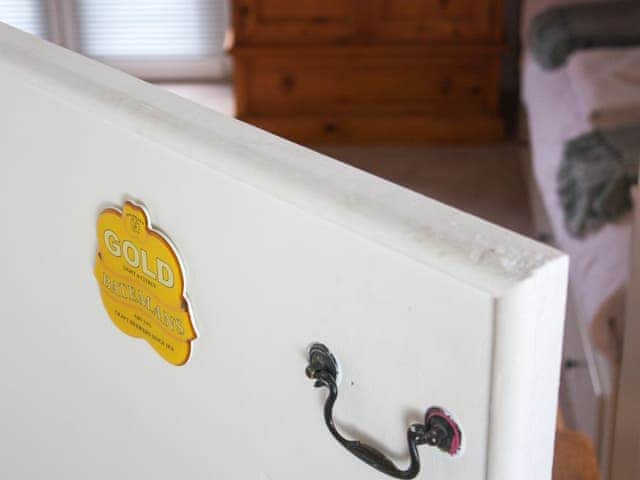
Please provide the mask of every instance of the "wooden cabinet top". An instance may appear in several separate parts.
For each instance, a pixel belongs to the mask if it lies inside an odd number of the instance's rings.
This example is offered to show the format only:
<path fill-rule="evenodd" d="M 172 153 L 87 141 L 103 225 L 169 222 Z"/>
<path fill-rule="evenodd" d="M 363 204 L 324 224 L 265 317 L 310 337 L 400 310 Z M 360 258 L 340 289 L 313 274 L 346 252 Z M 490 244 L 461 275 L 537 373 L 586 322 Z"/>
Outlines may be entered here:
<path fill-rule="evenodd" d="M 502 37 L 502 0 L 240 0 L 234 3 L 233 18 L 237 46 L 248 45 L 335 44 L 443 43 L 489 43 L 500 41 Z"/>

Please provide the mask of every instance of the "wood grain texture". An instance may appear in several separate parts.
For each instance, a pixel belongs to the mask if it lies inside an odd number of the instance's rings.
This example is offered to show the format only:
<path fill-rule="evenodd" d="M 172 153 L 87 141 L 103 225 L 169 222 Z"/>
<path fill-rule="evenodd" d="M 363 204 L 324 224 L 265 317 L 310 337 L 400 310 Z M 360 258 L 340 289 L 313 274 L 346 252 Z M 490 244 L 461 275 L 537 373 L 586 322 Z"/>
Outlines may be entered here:
<path fill-rule="evenodd" d="M 305 115 L 239 115 L 238 118 L 251 124 L 299 143 L 308 144 L 316 143 L 327 144 L 379 144 L 399 142 L 404 143 L 420 143 L 425 141 L 447 143 L 473 143 L 500 140 L 503 135 L 503 125 L 499 118 L 493 115 L 467 114 L 459 117 L 454 115 L 420 113 L 416 114 L 382 115 L 371 116 L 361 115 L 333 115 L 329 114 Z"/>
<path fill-rule="evenodd" d="M 558 430 L 556 437 L 556 442 L 553 472 L 553 480 L 600 480 L 595 454 L 591 443 L 587 436 L 581 433 L 569 430 Z"/>
<path fill-rule="evenodd" d="M 407 42 L 411 43 L 418 42 L 451 41 L 457 42 L 466 41 L 482 41 L 491 40 L 496 32 L 501 31 L 501 27 L 496 23 L 497 19 L 492 9 L 495 0 L 452 0 L 448 1 L 432 0 L 372 0 L 371 5 L 373 12 L 371 19 L 371 31 L 375 40 L 393 43 Z"/>
<path fill-rule="evenodd" d="M 348 41 L 356 41 L 358 33 L 358 2 L 339 0 L 242 0 L 234 3 L 233 14 L 234 29 L 236 36 L 236 45 L 303 44 L 322 43 L 340 43 Z"/>
<path fill-rule="evenodd" d="M 423 112 L 436 112 L 444 114 L 489 112 L 495 115 L 498 107 L 494 86 L 500 70 L 500 57 L 498 52 L 482 49 L 459 51 L 452 55 L 417 51 L 413 55 L 401 56 L 373 49 L 362 52 L 348 48 L 332 51 L 314 49 L 293 57 L 278 50 L 264 48 L 259 55 L 238 55 L 238 70 L 244 70 L 246 104 L 237 113 L 272 115 L 303 113 L 364 113 L 371 116 Z"/>
<path fill-rule="evenodd" d="M 440 141 L 447 142 L 496 140 L 502 137 L 503 128 L 498 108 L 498 98 L 503 47 L 502 16 L 502 0 L 330 0 L 239 0 L 234 5 L 235 44 L 233 49 L 236 110 L 239 118 L 293 140 L 308 142 L 370 142 Z M 340 114 L 340 119 L 326 118 Z"/>

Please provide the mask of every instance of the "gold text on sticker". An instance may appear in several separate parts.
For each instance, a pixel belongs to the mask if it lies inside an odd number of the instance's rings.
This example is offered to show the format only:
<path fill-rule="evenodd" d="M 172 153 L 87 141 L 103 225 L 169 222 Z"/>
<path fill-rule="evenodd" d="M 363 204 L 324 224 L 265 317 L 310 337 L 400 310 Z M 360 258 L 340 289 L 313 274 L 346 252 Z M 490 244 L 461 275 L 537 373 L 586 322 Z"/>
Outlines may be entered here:
<path fill-rule="evenodd" d="M 143 207 L 127 200 L 121 210 L 109 207 L 99 214 L 97 225 L 98 249 L 95 266 L 95 276 L 99 285 L 103 303 L 111 319 L 120 330 L 131 336 L 144 339 L 166 360 L 175 365 L 184 365 L 190 357 L 191 343 L 197 336 L 193 325 L 189 302 L 186 297 L 184 272 L 174 247 L 165 236 L 151 227 L 149 216 Z"/>

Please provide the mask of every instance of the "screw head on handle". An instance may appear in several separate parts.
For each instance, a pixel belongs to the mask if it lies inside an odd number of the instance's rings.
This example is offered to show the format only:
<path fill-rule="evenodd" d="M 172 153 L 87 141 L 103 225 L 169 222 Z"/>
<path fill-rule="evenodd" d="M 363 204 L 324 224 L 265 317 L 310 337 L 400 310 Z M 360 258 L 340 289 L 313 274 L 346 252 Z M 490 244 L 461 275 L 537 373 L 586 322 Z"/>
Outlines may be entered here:
<path fill-rule="evenodd" d="M 448 412 L 441 408 L 437 407 L 430 407 L 426 413 L 425 418 L 425 423 L 426 431 L 424 437 L 425 443 L 436 447 L 450 455 L 454 456 L 460 453 L 462 445 L 462 433 L 460 428 L 457 423 Z"/>

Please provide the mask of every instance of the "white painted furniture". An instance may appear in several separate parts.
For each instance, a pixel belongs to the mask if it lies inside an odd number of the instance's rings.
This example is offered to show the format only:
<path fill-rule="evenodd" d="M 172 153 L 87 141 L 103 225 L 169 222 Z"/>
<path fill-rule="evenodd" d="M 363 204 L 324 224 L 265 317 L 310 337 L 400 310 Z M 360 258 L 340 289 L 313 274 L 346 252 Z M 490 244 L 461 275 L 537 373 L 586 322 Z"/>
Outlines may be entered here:
<path fill-rule="evenodd" d="M 427 446 L 420 447 L 423 479 L 545 480 L 550 478 L 568 259 L 557 251 L 194 104 L 80 56 L 0 25 L 0 225 L 0 281 L 3 340 L 0 352 L 0 478 L 21 479 L 271 479 L 386 478 L 336 444 L 323 423 L 321 408 L 327 393 L 314 388 L 304 374 L 307 346 L 314 341 L 325 342 L 341 361 L 342 377 L 335 417 L 342 433 L 372 442 L 400 465 L 407 464 L 406 428 L 434 404 L 450 410 L 463 429 L 464 452 L 455 459 Z M 120 333 L 104 311 L 92 271 L 97 243 L 95 227 L 99 210 L 130 197 L 146 204 L 154 223 L 172 238 L 186 265 L 187 287 L 198 332 L 189 363 L 178 368 L 164 361 L 145 343 Z"/>

